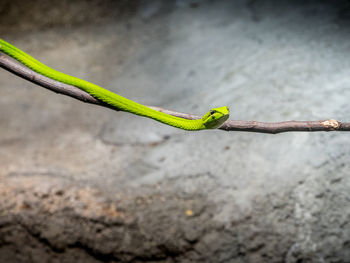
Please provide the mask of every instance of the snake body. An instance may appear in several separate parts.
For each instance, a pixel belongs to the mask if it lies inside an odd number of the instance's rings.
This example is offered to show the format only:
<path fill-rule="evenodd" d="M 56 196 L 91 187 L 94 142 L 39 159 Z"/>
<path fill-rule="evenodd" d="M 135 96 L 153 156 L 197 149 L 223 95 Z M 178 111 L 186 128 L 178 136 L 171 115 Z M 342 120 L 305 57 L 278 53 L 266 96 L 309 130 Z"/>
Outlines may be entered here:
<path fill-rule="evenodd" d="M 186 130 L 195 130 L 212 129 L 220 127 L 229 117 L 229 111 L 226 106 L 212 109 L 200 119 L 190 120 L 177 117 L 157 111 L 119 95 L 87 81 L 68 75 L 53 69 L 45 65 L 18 48 L 5 41 L 0 38 L 0 51 L 1 51 L 38 73 L 54 80 L 74 86 L 88 93 L 98 99 L 121 110 L 141 116 L 150 118 L 171 126 Z"/>

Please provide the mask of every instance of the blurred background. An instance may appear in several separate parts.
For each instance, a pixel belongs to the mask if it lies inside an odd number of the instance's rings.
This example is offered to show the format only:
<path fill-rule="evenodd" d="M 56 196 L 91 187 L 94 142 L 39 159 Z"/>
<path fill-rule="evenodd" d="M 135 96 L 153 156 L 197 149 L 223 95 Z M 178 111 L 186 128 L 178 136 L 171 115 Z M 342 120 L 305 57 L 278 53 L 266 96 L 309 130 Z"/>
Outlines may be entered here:
<path fill-rule="evenodd" d="M 0 262 L 299 262 L 350 262 L 350 166 L 349 133 L 290 133 L 275 135 L 217 131 L 186 132 L 144 118 L 91 105 L 43 89 L 4 70 L 0 70 Z M 319 1 L 256 0 L 214 1 L 204 0 L 150 1 L 64 0 L 43 1 L 0 0 L 0 37 L 53 68 L 90 81 L 140 103 L 201 115 L 212 107 L 228 105 L 231 119 L 266 121 L 313 120 L 335 119 L 349 122 L 350 72 L 350 2 L 345 0 Z"/>

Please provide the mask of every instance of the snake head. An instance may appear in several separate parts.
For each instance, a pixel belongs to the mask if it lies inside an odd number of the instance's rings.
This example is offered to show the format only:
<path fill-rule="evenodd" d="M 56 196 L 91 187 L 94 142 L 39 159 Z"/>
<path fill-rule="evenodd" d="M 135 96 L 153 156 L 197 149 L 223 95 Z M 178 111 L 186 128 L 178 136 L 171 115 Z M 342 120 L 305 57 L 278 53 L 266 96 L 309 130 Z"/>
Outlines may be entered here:
<path fill-rule="evenodd" d="M 202 119 L 203 123 L 207 130 L 208 129 L 215 129 L 221 126 L 229 117 L 229 111 L 228 107 L 224 106 L 225 107 L 214 108 L 212 109 L 202 117 Z"/>

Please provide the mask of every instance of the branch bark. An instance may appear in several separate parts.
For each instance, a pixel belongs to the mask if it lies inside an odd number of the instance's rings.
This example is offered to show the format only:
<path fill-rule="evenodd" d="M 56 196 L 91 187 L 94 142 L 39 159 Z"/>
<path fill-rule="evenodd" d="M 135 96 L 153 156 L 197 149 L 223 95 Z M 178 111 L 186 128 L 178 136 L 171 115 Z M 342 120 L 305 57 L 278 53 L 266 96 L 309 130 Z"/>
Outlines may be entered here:
<path fill-rule="evenodd" d="M 350 131 L 350 123 L 342 122 L 332 119 L 319 121 L 291 121 L 271 123 L 253 121 L 231 120 L 227 120 L 219 129 L 227 131 L 239 131 L 265 133 L 275 134 L 284 132 L 299 131 L 309 132 L 322 131 Z M 41 75 L 35 72 L 18 62 L 6 56 L 0 52 L 0 67 L 20 77 L 54 92 L 72 97 L 86 103 L 98 105 L 119 111 L 118 108 L 108 105 L 101 101 L 93 97 L 89 94 L 73 86 L 56 81 Z M 200 116 L 173 111 L 153 106 L 147 106 L 158 111 L 166 113 L 175 116 L 187 119 L 198 119 Z"/>

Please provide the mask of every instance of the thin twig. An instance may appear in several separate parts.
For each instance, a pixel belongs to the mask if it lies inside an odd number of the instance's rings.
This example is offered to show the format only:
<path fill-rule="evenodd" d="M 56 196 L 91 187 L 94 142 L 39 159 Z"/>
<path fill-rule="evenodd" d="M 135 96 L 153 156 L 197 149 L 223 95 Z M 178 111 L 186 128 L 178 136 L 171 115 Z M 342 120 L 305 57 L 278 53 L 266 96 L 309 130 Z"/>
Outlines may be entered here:
<path fill-rule="evenodd" d="M 219 129 L 227 131 L 241 131 L 276 134 L 284 132 L 297 131 L 311 132 L 318 131 L 350 131 L 350 123 L 340 122 L 336 120 L 328 119 L 330 120 L 318 121 L 291 121 L 272 123 L 252 121 L 230 120 L 226 121 Z M 0 52 L 0 67 L 14 74 L 31 82 L 55 92 L 72 97 L 81 101 L 113 109 L 118 111 L 118 108 L 108 105 L 76 87 L 56 81 L 36 73 L 20 63 L 6 56 Z M 187 119 L 197 119 L 201 117 L 195 115 L 173 111 L 153 106 L 147 106 L 158 111 L 166 113 L 175 116 Z"/>

